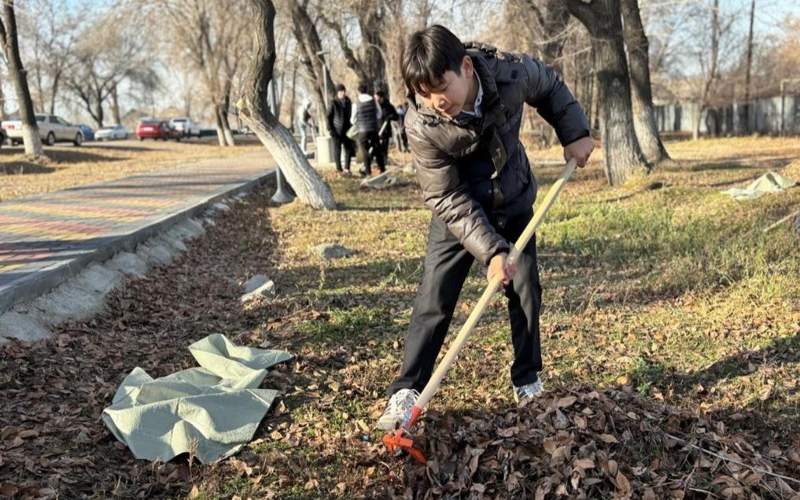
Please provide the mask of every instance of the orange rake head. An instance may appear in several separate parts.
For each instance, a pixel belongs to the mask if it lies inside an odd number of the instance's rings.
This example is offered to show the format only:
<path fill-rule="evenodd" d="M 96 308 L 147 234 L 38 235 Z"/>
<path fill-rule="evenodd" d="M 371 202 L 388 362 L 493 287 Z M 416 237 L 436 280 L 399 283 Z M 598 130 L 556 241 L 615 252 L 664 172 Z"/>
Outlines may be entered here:
<path fill-rule="evenodd" d="M 413 440 L 404 428 L 400 427 L 395 431 L 388 434 L 383 437 L 383 442 L 387 449 L 391 453 L 396 453 L 405 452 L 415 460 L 423 465 L 427 463 L 427 459 L 421 450 L 415 447 Z"/>
<path fill-rule="evenodd" d="M 387 449 L 391 453 L 398 453 L 405 452 L 415 460 L 423 465 L 428 462 L 423 452 L 418 448 L 414 447 L 414 442 L 409 432 L 419 417 L 422 411 L 420 407 L 414 406 L 412 408 L 410 417 L 408 422 L 405 426 L 401 425 L 393 432 L 388 434 L 383 437 L 383 442 Z"/>

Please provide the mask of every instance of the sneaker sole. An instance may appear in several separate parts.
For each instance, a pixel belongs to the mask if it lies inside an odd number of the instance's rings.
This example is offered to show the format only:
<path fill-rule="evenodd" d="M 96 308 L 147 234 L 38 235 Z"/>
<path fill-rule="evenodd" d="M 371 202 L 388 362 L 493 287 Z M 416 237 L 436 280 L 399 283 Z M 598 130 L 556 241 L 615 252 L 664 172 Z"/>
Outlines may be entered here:
<path fill-rule="evenodd" d="M 376 425 L 376 429 L 386 431 L 393 431 L 400 422 L 400 419 L 395 418 L 395 419 L 389 417 L 383 416 L 378 420 Z"/>

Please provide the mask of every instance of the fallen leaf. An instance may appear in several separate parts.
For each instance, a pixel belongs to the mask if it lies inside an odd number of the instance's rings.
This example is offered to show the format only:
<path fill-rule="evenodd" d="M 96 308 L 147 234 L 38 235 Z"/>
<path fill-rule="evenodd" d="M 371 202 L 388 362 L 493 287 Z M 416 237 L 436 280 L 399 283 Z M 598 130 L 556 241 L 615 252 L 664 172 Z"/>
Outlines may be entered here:
<path fill-rule="evenodd" d="M 559 408 L 567 408 L 573 405 L 577 400 L 578 399 L 574 396 L 568 396 L 560 398 L 555 405 Z"/>
<path fill-rule="evenodd" d="M 613 435 L 609 434 L 601 434 L 599 437 L 600 440 L 606 443 L 612 444 L 613 443 L 618 443 L 618 441 Z"/>

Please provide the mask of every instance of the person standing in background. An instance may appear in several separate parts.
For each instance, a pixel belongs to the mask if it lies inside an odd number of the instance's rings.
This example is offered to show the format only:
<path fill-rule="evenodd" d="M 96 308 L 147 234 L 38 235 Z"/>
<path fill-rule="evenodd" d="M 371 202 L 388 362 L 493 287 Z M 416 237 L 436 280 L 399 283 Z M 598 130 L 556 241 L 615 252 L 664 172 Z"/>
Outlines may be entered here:
<path fill-rule="evenodd" d="M 380 90 L 375 93 L 376 101 L 380 107 L 381 113 L 379 132 L 379 142 L 384 164 L 388 163 L 388 154 L 389 146 L 393 131 L 393 125 L 399 121 L 399 116 L 395 108 L 388 100 L 384 91 Z"/>
<path fill-rule="evenodd" d="M 364 160 L 364 166 L 360 172 L 362 177 L 366 177 L 370 175 L 373 158 L 377 163 L 381 173 L 385 171 L 385 164 L 379 141 L 378 133 L 381 116 L 380 108 L 373 97 L 369 92 L 369 85 L 363 81 L 358 87 L 359 94 L 357 99 L 357 103 L 353 110 L 353 115 L 359 135 L 359 145 L 361 149 Z"/>
<path fill-rule="evenodd" d="M 355 153 L 355 143 L 348 137 L 347 133 L 351 126 L 352 103 L 346 93 L 346 87 L 342 84 L 337 84 L 336 89 L 336 97 L 331 103 L 327 112 L 327 120 L 328 126 L 333 142 L 333 152 L 335 165 L 338 172 L 346 175 L 350 175 L 350 166 L 352 157 Z M 341 159 L 342 148 L 344 149 L 345 159 L 344 169 L 342 168 Z"/>

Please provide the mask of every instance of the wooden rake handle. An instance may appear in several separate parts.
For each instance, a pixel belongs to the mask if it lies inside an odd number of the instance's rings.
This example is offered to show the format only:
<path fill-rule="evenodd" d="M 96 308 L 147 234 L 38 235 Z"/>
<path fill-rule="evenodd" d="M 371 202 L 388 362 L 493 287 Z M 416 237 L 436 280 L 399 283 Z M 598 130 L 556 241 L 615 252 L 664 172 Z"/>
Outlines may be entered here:
<path fill-rule="evenodd" d="M 445 375 L 466 342 L 487 306 L 501 285 L 501 277 L 495 277 L 489 284 L 465 323 L 415 403 L 417 416 L 424 409 L 430 400 L 438 390 Z M 514 263 L 535 233 L 550 208 L 554 203 L 567 181 L 575 171 L 576 163 L 574 159 L 570 159 L 559 177 L 550 189 L 510 252 L 508 262 Z M 404 427 L 411 428 L 417 418 L 412 418 Z"/>

